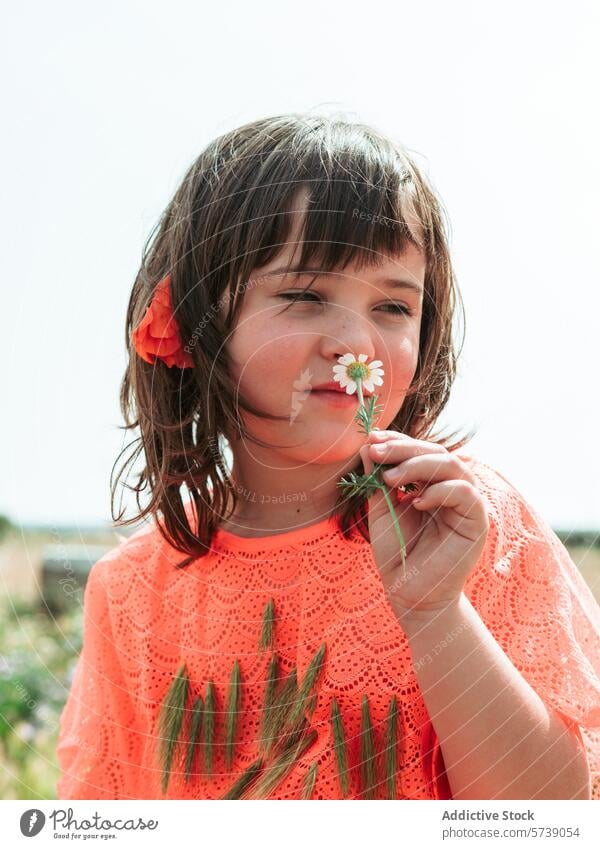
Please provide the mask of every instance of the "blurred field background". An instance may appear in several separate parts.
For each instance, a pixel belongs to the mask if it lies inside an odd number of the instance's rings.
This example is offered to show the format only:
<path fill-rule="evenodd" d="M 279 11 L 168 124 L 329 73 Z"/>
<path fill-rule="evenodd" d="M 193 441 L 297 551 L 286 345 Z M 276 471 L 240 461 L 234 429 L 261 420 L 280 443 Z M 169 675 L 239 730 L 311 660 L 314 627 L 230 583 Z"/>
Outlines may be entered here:
<path fill-rule="evenodd" d="M 0 799 L 55 799 L 58 770 L 55 754 L 60 714 L 67 696 L 82 642 L 82 594 L 85 580 L 78 579 L 74 573 L 61 578 L 69 567 L 68 553 L 85 547 L 91 555 L 103 546 L 107 550 L 120 543 L 114 529 L 17 529 L 0 516 Z M 600 604 L 600 541 L 597 534 L 579 532 L 570 534 L 556 531 Z M 64 605 L 46 604 L 53 596 L 42 574 L 42 563 L 50 551 L 59 552 L 59 568 L 48 579 L 57 585 Z"/>
<path fill-rule="evenodd" d="M 92 554 L 115 547 L 120 541 L 112 529 L 88 530 L 82 533 L 81 528 L 24 529 L 13 527 L 7 519 L 0 515 L 0 799 L 55 799 L 58 774 L 55 752 L 59 728 L 59 717 L 67 697 L 82 642 L 82 595 L 86 580 L 69 569 L 70 552 L 84 550 Z M 56 590 L 52 598 L 62 597 L 63 605 L 48 607 L 42 579 L 42 563 L 50 550 L 61 555 L 63 578 L 50 575 Z"/>

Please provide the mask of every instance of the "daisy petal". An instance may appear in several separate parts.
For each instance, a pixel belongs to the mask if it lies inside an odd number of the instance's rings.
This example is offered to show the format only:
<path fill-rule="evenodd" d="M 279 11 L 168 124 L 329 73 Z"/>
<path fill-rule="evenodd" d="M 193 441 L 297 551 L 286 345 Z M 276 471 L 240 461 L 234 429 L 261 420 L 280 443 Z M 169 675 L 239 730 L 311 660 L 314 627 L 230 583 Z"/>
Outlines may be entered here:
<path fill-rule="evenodd" d="M 372 371 L 373 369 L 383 365 L 382 361 L 380 360 L 373 360 L 369 365 L 369 367 Z"/>
<path fill-rule="evenodd" d="M 347 353 L 338 359 L 338 363 L 342 365 L 348 365 L 355 361 L 355 356 L 351 353 Z"/>
<path fill-rule="evenodd" d="M 355 381 L 350 380 L 347 385 L 346 391 L 349 395 L 354 393 L 356 391 L 357 385 Z"/>
<path fill-rule="evenodd" d="M 366 362 L 368 359 L 368 355 L 364 354 L 360 354 L 358 358 L 358 361 L 362 363 Z"/>

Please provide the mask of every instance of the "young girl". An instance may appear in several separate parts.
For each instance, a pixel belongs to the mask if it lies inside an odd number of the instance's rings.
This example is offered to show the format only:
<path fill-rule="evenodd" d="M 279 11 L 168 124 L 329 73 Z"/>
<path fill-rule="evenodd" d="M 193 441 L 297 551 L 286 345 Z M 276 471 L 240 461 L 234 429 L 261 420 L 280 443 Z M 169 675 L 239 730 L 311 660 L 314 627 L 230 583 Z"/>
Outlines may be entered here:
<path fill-rule="evenodd" d="M 452 324 L 458 295 L 440 201 L 405 149 L 367 126 L 321 117 L 287 114 L 250 123 L 211 142 L 186 174 L 147 247 L 129 302 L 126 339 L 130 357 L 120 395 L 127 428 L 140 428 L 139 443 L 127 462 L 144 461 L 135 490 L 140 513 L 120 525 L 151 515 L 153 519 L 93 566 L 86 586 L 83 648 L 60 724 L 58 798 L 577 799 L 600 798 L 600 617 L 597 605 L 568 553 L 545 521 L 500 472 L 461 450 L 471 435 L 456 442 L 431 434 L 455 378 L 456 360 Z M 371 423 L 361 429 L 359 413 L 371 404 Z"/>

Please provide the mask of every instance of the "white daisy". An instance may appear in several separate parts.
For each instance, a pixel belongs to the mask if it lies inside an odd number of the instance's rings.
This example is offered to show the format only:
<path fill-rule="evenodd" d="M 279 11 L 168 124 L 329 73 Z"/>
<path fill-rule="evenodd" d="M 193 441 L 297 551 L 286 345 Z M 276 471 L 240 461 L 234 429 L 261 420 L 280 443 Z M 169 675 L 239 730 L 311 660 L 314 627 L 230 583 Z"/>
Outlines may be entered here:
<path fill-rule="evenodd" d="M 347 353 L 337 359 L 339 364 L 333 367 L 334 381 L 339 382 L 341 387 L 346 389 L 347 394 L 353 394 L 357 389 L 358 381 L 370 393 L 374 392 L 374 385 L 383 385 L 382 377 L 384 373 L 382 361 L 378 360 L 367 363 L 368 358 L 367 354 L 359 354 L 358 359 L 351 353 Z"/>

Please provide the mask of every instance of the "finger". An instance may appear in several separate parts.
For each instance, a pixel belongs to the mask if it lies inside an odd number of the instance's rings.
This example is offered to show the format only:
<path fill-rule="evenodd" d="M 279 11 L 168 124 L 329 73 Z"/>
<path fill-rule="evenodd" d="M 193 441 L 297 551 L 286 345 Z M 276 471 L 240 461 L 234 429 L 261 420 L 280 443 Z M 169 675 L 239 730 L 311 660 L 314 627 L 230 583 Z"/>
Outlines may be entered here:
<path fill-rule="evenodd" d="M 406 460 L 414 456 L 420 456 L 433 454 L 453 457 L 457 456 L 452 454 L 443 446 L 416 440 L 409 441 L 396 439 L 391 439 L 382 444 L 368 444 L 370 458 L 376 462 L 384 464 L 397 464 Z"/>
<path fill-rule="evenodd" d="M 396 437 L 407 439 L 412 438 L 407 435 L 398 431 L 380 430 L 376 428 L 373 428 L 368 435 L 368 440 L 371 442 L 382 442 L 388 439 Z"/>
<path fill-rule="evenodd" d="M 488 525 L 487 510 L 479 492 L 472 484 L 464 480 L 446 480 L 435 484 L 424 489 L 419 498 L 412 501 L 414 508 L 431 512 L 438 509 L 447 508 L 455 511 L 464 519 L 473 520 L 482 525 Z"/>
<path fill-rule="evenodd" d="M 410 457 L 382 473 L 384 482 L 391 486 L 396 486 L 416 481 L 422 481 L 427 483 L 452 479 L 461 479 L 467 481 L 476 487 L 478 482 L 471 471 L 457 456 L 447 452 L 442 454 L 424 454 Z"/>
<path fill-rule="evenodd" d="M 432 451 L 433 450 L 447 451 L 446 447 L 438 443 L 415 439 L 407 434 L 398 431 L 382 430 L 373 429 L 369 432 L 367 440 L 368 444 L 387 444 L 392 440 L 406 444 L 410 444 L 421 447 L 424 450 Z"/>

